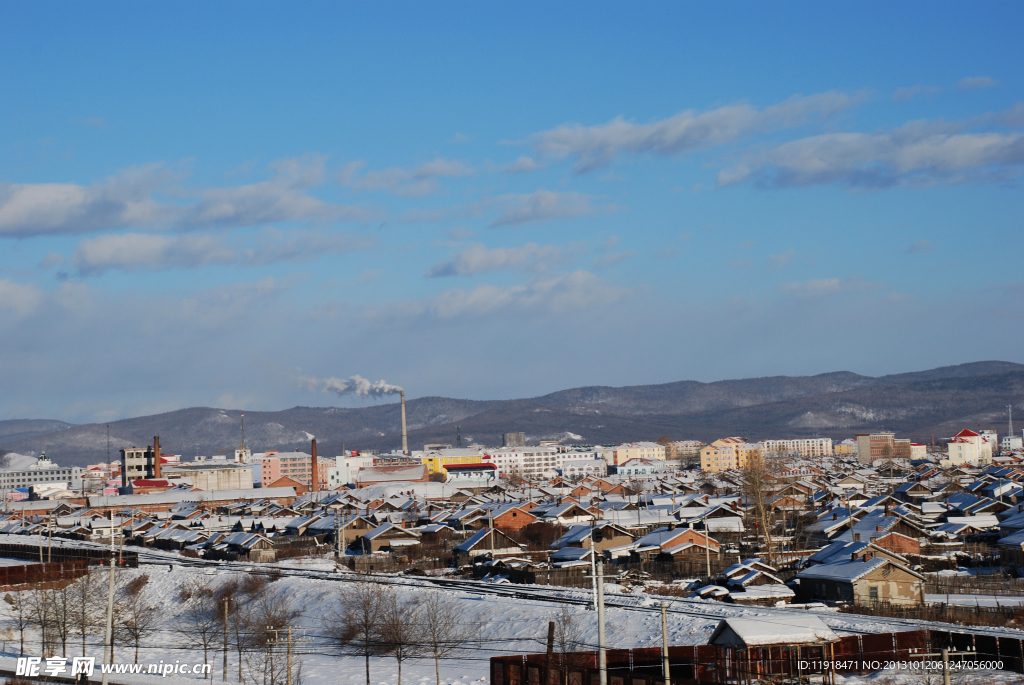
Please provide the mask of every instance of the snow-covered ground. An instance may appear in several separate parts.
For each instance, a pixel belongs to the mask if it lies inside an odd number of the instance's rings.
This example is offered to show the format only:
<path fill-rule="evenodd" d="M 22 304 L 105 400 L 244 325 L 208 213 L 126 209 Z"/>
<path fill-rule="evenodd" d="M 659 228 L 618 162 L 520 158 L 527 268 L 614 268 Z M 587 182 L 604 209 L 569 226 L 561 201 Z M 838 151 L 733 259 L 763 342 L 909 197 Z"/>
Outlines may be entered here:
<path fill-rule="evenodd" d="M 543 651 L 548 623 L 566 605 L 553 600 L 560 598 L 589 600 L 589 590 L 579 589 L 501 585 L 483 586 L 469 582 L 440 588 L 424 578 L 397 576 L 386 579 L 402 599 L 417 599 L 437 591 L 457 601 L 465 624 L 472 628 L 478 643 L 456 657 L 441 662 L 441 681 L 450 685 L 468 685 L 487 682 L 490 656 Z M 661 643 L 660 601 L 670 602 L 669 635 L 671 644 L 698 644 L 706 641 L 723 616 L 755 617 L 767 623 L 800 610 L 737 606 L 702 600 L 683 600 L 609 587 L 607 621 L 608 644 L 617 647 L 658 647 Z M 202 662 L 202 651 L 188 648 L 178 629 L 182 609 L 177 589 L 189 579 L 202 575 L 217 585 L 240 575 L 245 565 L 189 565 L 172 553 L 146 553 L 148 559 L 164 558 L 177 563 L 149 565 L 120 571 L 128 576 L 149 575 L 148 600 L 162 612 L 160 630 L 141 651 L 141 663 Z M 329 558 L 285 562 L 280 565 L 291 571 L 315 571 L 320 578 L 286 574 L 267 587 L 287 598 L 302 612 L 295 624 L 312 635 L 322 635 L 325 616 L 337 605 L 337 593 L 349 583 L 335 581 L 351 574 L 338 570 Z M 309 654 L 301 655 L 303 682 L 309 685 L 360 685 L 365 682 L 364 661 L 359 657 L 343 657 L 326 654 L 322 643 L 314 643 Z M 920 627 L 912 622 L 892 620 L 826 611 L 818 615 L 839 634 L 855 631 L 889 632 Z M 429 685 L 435 681 L 433 660 L 410 660 L 403 663 L 402 682 L 412 685 Z M 397 685 L 397 664 L 392 657 L 371 659 L 371 682 L 375 685 Z M 114 683 L 165 683 L 175 685 L 196 684 L 198 677 L 177 676 L 110 676 Z M 843 685 L 923 682 L 919 678 L 885 673 L 865 678 L 836 678 Z M 596 616 L 582 606 L 571 605 L 580 623 L 584 642 L 597 643 Z M 13 643 L 7 632 L 0 667 L 14 669 L 18 648 L 15 628 Z M 1022 683 L 1020 676 L 1002 673 L 985 675 L 979 682 Z M 215 680 L 221 681 L 221 652 L 210 653 Z M 229 678 L 233 683 L 237 674 L 236 654 L 229 654 Z M 32 654 L 38 654 L 38 638 L 30 634 L 27 643 Z M 132 658 L 130 648 L 118 647 L 117 660 Z M 0 629 L 14 626 L 9 616 L 2 616 Z M 101 656 L 102 647 L 98 645 L 90 655 Z M 507 593 L 521 593 L 519 599 Z"/>

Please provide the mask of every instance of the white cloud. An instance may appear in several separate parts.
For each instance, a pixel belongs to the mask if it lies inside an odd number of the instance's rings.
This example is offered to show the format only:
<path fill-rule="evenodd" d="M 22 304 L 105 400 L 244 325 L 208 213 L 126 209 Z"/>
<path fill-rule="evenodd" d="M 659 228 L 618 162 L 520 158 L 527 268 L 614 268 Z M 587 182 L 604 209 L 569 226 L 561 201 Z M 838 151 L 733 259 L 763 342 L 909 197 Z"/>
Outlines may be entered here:
<path fill-rule="evenodd" d="M 529 156 L 522 155 L 513 162 L 499 167 L 499 171 L 506 173 L 526 173 L 535 171 L 545 168 L 544 164 Z"/>
<path fill-rule="evenodd" d="M 222 238 L 207 234 L 163 235 L 132 233 L 103 235 L 81 241 L 70 259 L 82 275 L 97 275 L 109 270 L 133 271 L 138 270 L 164 270 L 176 268 L 196 268 L 211 264 L 238 264 L 253 266 L 284 262 L 309 261 L 324 253 L 340 253 L 369 248 L 373 244 L 373 240 L 348 232 L 322 232 L 306 230 L 281 231 L 267 228 L 260 237 L 247 240 L 244 247 L 233 246 Z"/>
<path fill-rule="evenodd" d="M 834 278 L 819 279 L 801 282 L 786 283 L 779 286 L 780 291 L 799 297 L 806 298 L 824 297 L 852 292 L 859 292 L 878 289 L 884 286 L 880 284 L 863 280 L 857 277 L 849 277 L 844 279 Z"/>
<path fill-rule="evenodd" d="M 43 294 L 35 285 L 19 283 L 6 279 L 0 279 L 0 311 L 4 311 L 16 317 L 24 317 L 34 312 L 44 299 Z"/>
<path fill-rule="evenodd" d="M 636 124 L 619 117 L 605 124 L 594 126 L 569 124 L 535 134 L 530 140 L 538 151 L 559 159 L 576 157 L 575 171 L 580 172 L 590 171 L 608 163 L 620 154 L 642 154 L 647 153 L 672 156 L 733 142 L 749 135 L 804 125 L 814 119 L 832 116 L 853 106 L 859 99 L 840 92 L 831 91 L 809 96 L 796 95 L 778 104 L 761 109 L 745 104 L 730 105 L 700 113 L 688 110 L 666 119 L 646 124 Z"/>
<path fill-rule="evenodd" d="M 910 254 L 925 252 L 930 252 L 934 250 L 934 246 L 932 242 L 926 239 L 920 239 L 913 244 L 905 251 Z"/>
<path fill-rule="evenodd" d="M 920 85 L 909 86 L 911 87 L 900 88 L 893 92 L 892 99 L 897 102 L 902 102 L 909 101 L 917 97 L 928 97 L 942 92 L 942 88 L 939 87 Z"/>
<path fill-rule="evenodd" d="M 611 206 L 595 207 L 593 196 L 578 192 L 563 192 L 539 190 L 529 194 L 508 194 L 495 199 L 504 206 L 502 212 L 490 225 L 491 227 L 514 226 L 543 221 L 588 216 L 604 212 L 615 211 L 616 207 Z"/>
<path fill-rule="evenodd" d="M 324 161 L 320 156 L 276 161 L 270 167 L 275 175 L 268 181 L 241 186 L 220 188 L 187 188 L 177 185 L 180 176 L 157 164 L 129 169 L 102 182 L 89 186 L 64 183 L 25 184 L 0 183 L 0 236 L 23 237 L 48 234 L 80 234 L 128 227 L 147 231 L 172 229 L 191 230 L 209 227 L 243 227 L 290 221 L 324 222 L 331 221 L 361 221 L 380 218 L 380 212 L 362 207 L 331 204 L 310 195 L 308 191 L 324 181 Z M 156 193 L 174 197 L 177 201 L 171 202 L 156 199 Z"/>
<path fill-rule="evenodd" d="M 531 271 L 543 271 L 568 259 L 571 250 L 553 245 L 540 246 L 533 242 L 522 247 L 512 248 L 506 247 L 488 248 L 479 242 L 468 246 L 451 260 L 437 264 L 428 271 L 427 277 L 438 277 L 475 274 L 507 269 L 515 269 Z"/>
<path fill-rule="evenodd" d="M 445 319 L 466 316 L 482 316 L 506 309 L 542 310 L 557 313 L 575 311 L 616 301 L 625 295 L 628 291 L 616 287 L 588 272 L 580 270 L 570 274 L 539 278 L 529 283 L 504 287 L 484 284 L 470 290 L 451 289 L 430 300 L 419 303 L 414 308 L 422 313 Z"/>
<path fill-rule="evenodd" d="M 795 255 L 795 250 L 790 249 L 780 254 L 771 255 L 768 260 L 769 265 L 776 268 L 783 268 L 789 265 Z"/>
<path fill-rule="evenodd" d="M 978 76 L 976 77 L 969 77 L 961 79 L 957 84 L 957 87 L 961 89 L 981 89 L 993 87 L 998 85 L 998 81 L 988 76 Z"/>
<path fill-rule="evenodd" d="M 339 179 L 342 184 L 361 191 L 387 191 L 403 197 L 422 197 L 438 191 L 437 179 L 447 177 L 460 177 L 475 174 L 475 169 L 459 161 L 438 158 L 417 167 L 409 169 L 396 167 L 377 171 L 370 171 L 360 174 L 364 162 L 352 162 L 342 170 Z"/>
<path fill-rule="evenodd" d="M 1016 133 L 963 133 L 962 126 L 913 122 L 898 129 L 880 133 L 836 133 L 819 135 L 786 143 L 765 151 L 751 152 L 735 166 L 719 173 L 718 184 L 725 186 L 752 180 L 766 187 L 791 187 L 830 183 L 839 183 L 852 188 L 870 188 L 947 184 L 1006 178 L 1011 168 L 1024 164 L 1024 135 Z"/>

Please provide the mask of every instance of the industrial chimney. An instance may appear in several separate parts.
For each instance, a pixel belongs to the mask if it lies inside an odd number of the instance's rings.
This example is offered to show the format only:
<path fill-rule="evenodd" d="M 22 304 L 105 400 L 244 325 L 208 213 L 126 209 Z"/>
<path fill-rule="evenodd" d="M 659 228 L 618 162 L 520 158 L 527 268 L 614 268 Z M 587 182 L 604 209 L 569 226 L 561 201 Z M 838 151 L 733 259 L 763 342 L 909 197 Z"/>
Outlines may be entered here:
<path fill-rule="evenodd" d="M 404 454 L 408 454 L 407 423 L 406 422 L 406 410 L 404 390 L 401 390 L 401 427 L 402 447 L 402 451 Z"/>
<path fill-rule="evenodd" d="M 154 436 L 153 442 L 154 460 L 154 472 L 153 479 L 161 479 L 161 453 L 160 440 L 159 436 Z"/>
<path fill-rule="evenodd" d="M 318 464 L 317 449 L 317 442 L 314 437 L 311 442 L 311 492 L 319 492 Z"/>

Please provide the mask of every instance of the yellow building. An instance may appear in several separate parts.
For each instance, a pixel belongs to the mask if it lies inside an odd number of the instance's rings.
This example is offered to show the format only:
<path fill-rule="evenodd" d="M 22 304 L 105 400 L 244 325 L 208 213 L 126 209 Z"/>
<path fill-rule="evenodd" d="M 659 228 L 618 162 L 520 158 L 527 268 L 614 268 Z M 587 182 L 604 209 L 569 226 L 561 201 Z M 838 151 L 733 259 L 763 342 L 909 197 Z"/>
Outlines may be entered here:
<path fill-rule="evenodd" d="M 731 437 L 717 440 L 701 449 L 701 470 L 705 472 L 715 472 L 746 467 L 755 459 L 761 456 L 760 445 L 746 442 L 743 438 Z"/>
<path fill-rule="evenodd" d="M 446 474 L 445 465 L 476 464 L 483 462 L 483 455 L 478 449 L 467 449 L 446 449 L 428 452 L 422 459 L 422 463 L 427 467 L 428 474 L 438 473 Z"/>
<path fill-rule="evenodd" d="M 666 461 L 666 449 L 664 445 L 652 442 L 635 442 L 621 444 L 615 447 L 612 460 L 614 465 L 620 465 L 632 459 L 646 459 L 662 461 Z"/>

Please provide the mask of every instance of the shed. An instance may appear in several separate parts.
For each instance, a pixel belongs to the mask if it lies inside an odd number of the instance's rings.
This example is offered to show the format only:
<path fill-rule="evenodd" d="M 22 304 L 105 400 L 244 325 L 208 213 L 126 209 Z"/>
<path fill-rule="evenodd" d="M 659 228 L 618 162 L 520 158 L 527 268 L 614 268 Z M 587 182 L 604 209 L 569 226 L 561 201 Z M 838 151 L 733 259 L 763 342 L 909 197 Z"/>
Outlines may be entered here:
<path fill-rule="evenodd" d="M 710 637 L 708 644 L 744 648 L 774 645 L 812 645 L 839 641 L 839 637 L 816 615 L 803 615 L 799 616 L 772 616 L 770 620 L 751 618 L 729 618 L 723 619 Z"/>

